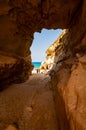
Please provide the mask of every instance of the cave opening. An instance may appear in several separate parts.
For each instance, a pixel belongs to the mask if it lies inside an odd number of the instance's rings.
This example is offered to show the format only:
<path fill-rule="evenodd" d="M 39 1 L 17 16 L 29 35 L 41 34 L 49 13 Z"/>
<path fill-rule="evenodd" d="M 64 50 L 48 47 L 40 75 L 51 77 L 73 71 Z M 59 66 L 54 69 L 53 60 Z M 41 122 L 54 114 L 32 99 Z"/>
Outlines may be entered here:
<path fill-rule="evenodd" d="M 32 45 L 30 49 L 31 49 L 31 53 L 32 63 L 34 67 L 32 71 L 32 73 L 45 73 L 48 68 L 46 64 L 45 66 L 47 58 L 47 50 L 55 41 L 60 35 L 61 34 L 63 30 L 61 29 L 55 29 L 57 30 L 51 29 L 49 30 L 44 28 L 41 30 L 41 33 L 37 32 L 34 33 L 34 37 Z M 50 60 L 49 58 L 48 60 Z"/>

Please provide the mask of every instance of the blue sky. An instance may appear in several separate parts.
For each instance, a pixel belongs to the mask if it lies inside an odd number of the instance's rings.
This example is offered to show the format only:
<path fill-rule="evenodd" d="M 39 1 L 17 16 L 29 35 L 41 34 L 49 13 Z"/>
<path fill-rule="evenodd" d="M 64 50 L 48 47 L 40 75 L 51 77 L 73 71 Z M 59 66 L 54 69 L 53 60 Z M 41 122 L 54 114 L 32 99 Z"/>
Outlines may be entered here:
<path fill-rule="evenodd" d="M 61 33 L 63 31 L 61 29 L 53 30 L 54 29 L 49 30 L 45 29 L 42 29 L 41 33 L 35 32 L 34 34 L 34 38 L 31 48 L 30 47 L 31 52 L 32 62 L 41 61 L 39 62 L 44 61 L 45 61 L 46 55 L 45 51 L 46 51 L 49 46 L 54 42 Z"/>

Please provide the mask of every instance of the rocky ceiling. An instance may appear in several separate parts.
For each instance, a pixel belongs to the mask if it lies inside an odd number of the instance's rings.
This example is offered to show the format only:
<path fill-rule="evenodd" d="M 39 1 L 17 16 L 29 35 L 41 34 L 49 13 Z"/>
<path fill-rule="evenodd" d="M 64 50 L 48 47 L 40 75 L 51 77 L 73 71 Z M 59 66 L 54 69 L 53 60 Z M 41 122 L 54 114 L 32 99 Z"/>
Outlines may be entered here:
<path fill-rule="evenodd" d="M 27 75 L 28 72 L 31 73 L 31 58 L 30 53 L 31 55 L 30 48 L 33 40 L 33 36 L 34 32 L 40 32 L 42 28 L 51 29 L 58 29 L 56 28 L 68 29 L 67 37 L 64 39 L 65 45 L 65 52 L 72 52 L 73 54 L 77 52 L 78 50 L 82 49 L 82 52 L 85 52 L 86 46 L 85 40 L 82 41 L 84 42 L 81 42 L 86 33 L 86 0 L 37 0 L 0 0 L 0 55 L 5 56 L 15 57 L 17 59 L 18 63 L 14 65 L 14 72 L 11 72 L 15 75 L 19 78 L 23 79 Z M 8 70 L 9 66 L 5 69 L 1 75 L 3 78 L 4 71 Z M 22 75 L 23 72 L 25 72 L 22 77 L 20 76 L 18 77 L 19 76 L 17 75 Z M 18 73 L 18 68 L 21 68 Z M 8 60 L 9 62 L 9 58 L 7 58 Z M 22 61 L 19 59 L 23 59 Z M 2 82 L 2 78 L 0 80 Z M 6 64 L 8 64 L 7 61 Z M 3 68 L 2 65 L 1 68 Z"/>
<path fill-rule="evenodd" d="M 37 31 L 40 32 L 42 28 L 46 28 L 49 29 L 54 28 L 52 29 L 63 28 L 69 28 L 71 24 L 72 19 L 73 19 L 77 12 L 77 11 L 81 6 L 83 2 L 83 0 L 61 0 L 0 0 L 0 29 L 2 30 L 0 33 L 0 41 L 2 41 L 0 45 L 0 50 L 8 53 L 15 54 L 22 56 L 26 56 L 31 53 L 30 52 L 27 46 L 30 46 L 32 42 L 33 38 L 33 33 Z M 3 47 L 4 45 L 4 49 Z"/>

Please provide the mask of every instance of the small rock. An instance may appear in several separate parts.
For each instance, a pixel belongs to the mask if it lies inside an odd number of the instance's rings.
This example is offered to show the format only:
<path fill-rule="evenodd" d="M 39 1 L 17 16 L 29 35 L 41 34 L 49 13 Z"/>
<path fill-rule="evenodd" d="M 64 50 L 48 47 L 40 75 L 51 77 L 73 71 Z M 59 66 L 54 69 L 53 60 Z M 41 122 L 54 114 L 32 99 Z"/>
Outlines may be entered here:
<path fill-rule="evenodd" d="M 17 128 L 13 127 L 15 126 L 10 125 L 4 130 L 17 130 Z"/>

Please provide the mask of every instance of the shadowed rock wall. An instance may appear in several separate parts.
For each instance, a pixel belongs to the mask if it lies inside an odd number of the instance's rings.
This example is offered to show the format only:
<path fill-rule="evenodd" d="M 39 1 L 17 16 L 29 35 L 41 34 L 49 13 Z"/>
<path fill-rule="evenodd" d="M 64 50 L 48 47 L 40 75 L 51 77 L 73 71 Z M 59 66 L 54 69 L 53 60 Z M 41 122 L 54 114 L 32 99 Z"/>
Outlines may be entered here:
<path fill-rule="evenodd" d="M 59 127 L 60 130 L 85 130 L 86 128 L 85 121 L 86 123 L 86 98 L 85 93 L 86 93 L 85 89 L 86 83 L 85 84 L 86 72 L 86 62 L 85 64 L 86 58 L 85 59 L 86 53 L 86 1 L 84 0 L 30 0 L 1 0 L 0 3 L 0 30 L 1 28 L 0 35 L 0 55 L 6 57 L 7 55 L 7 59 L 4 64 L 9 64 L 6 62 L 10 61 L 10 57 L 14 59 L 12 63 L 12 66 L 17 66 L 12 69 L 9 67 L 10 65 L 3 66 L 2 64 L 0 65 L 3 71 L 0 72 L 1 74 L 0 81 L 4 81 L 9 80 L 12 74 L 14 74 L 14 75 L 11 79 L 12 84 L 15 80 L 15 76 L 20 82 L 25 81 L 24 79 L 30 75 L 32 67 L 31 66 L 30 48 L 33 38 L 33 33 L 37 31 L 40 32 L 42 28 L 53 29 L 61 28 L 64 29 L 64 28 L 68 29 L 68 31 L 66 35 L 63 40 L 64 40 L 64 46 L 63 53 L 60 58 L 59 61 L 56 66 L 55 70 L 51 74 L 53 90 L 54 90 L 54 95 L 56 106 L 56 111 L 58 106 L 62 107 L 57 114 L 58 123 Z M 6 70 L 12 70 L 12 72 L 8 71 L 9 72 L 8 76 Z M 6 77 L 4 77 L 4 73 L 7 75 Z M 25 68 L 30 68 L 28 69 Z"/>
<path fill-rule="evenodd" d="M 63 53 L 59 56 L 58 61 L 55 67 L 51 70 L 52 84 L 54 92 L 54 96 L 56 104 L 56 109 L 57 109 L 60 103 L 62 104 L 61 102 L 63 102 L 63 110 L 61 108 L 57 114 L 58 115 L 59 115 L 59 119 L 62 119 L 59 114 L 60 113 L 64 113 L 63 111 L 66 109 L 66 114 L 67 120 L 69 123 L 70 130 L 85 130 L 86 128 L 86 87 L 86 80 L 85 82 L 86 76 L 86 11 L 85 7 L 86 5 L 86 1 L 83 1 L 82 6 L 79 7 L 75 15 L 72 20 L 69 28 L 63 39 L 62 39 L 64 44 Z M 60 129 L 63 130 L 63 125 L 65 129 L 64 123 L 63 122 L 61 126 L 60 124 Z M 62 117 L 66 120 L 65 116 L 63 115 Z M 58 98 L 58 94 L 60 98 Z"/>
<path fill-rule="evenodd" d="M 60 28 L 68 28 L 75 12 L 79 5 L 81 5 L 81 1 L 77 1 L 59 0 L 49 0 L 43 0 L 39 1 L 33 0 L 32 1 L 28 0 L 1 0 L 0 3 L 0 30 L 1 28 L 0 35 L 0 54 L 3 55 L 19 58 L 19 57 L 24 59 L 29 56 L 30 58 L 30 47 L 32 43 L 33 37 L 33 33 L 37 31 L 40 32 L 42 28 L 46 28 L 48 29 L 55 28 L 53 29 Z M 30 66 L 29 73 L 30 73 L 32 69 L 31 65 Z M 31 60 L 28 60 L 29 64 L 31 64 Z M 65 22 L 64 20 L 65 17 Z M 26 75 L 28 75 L 27 73 Z"/>

